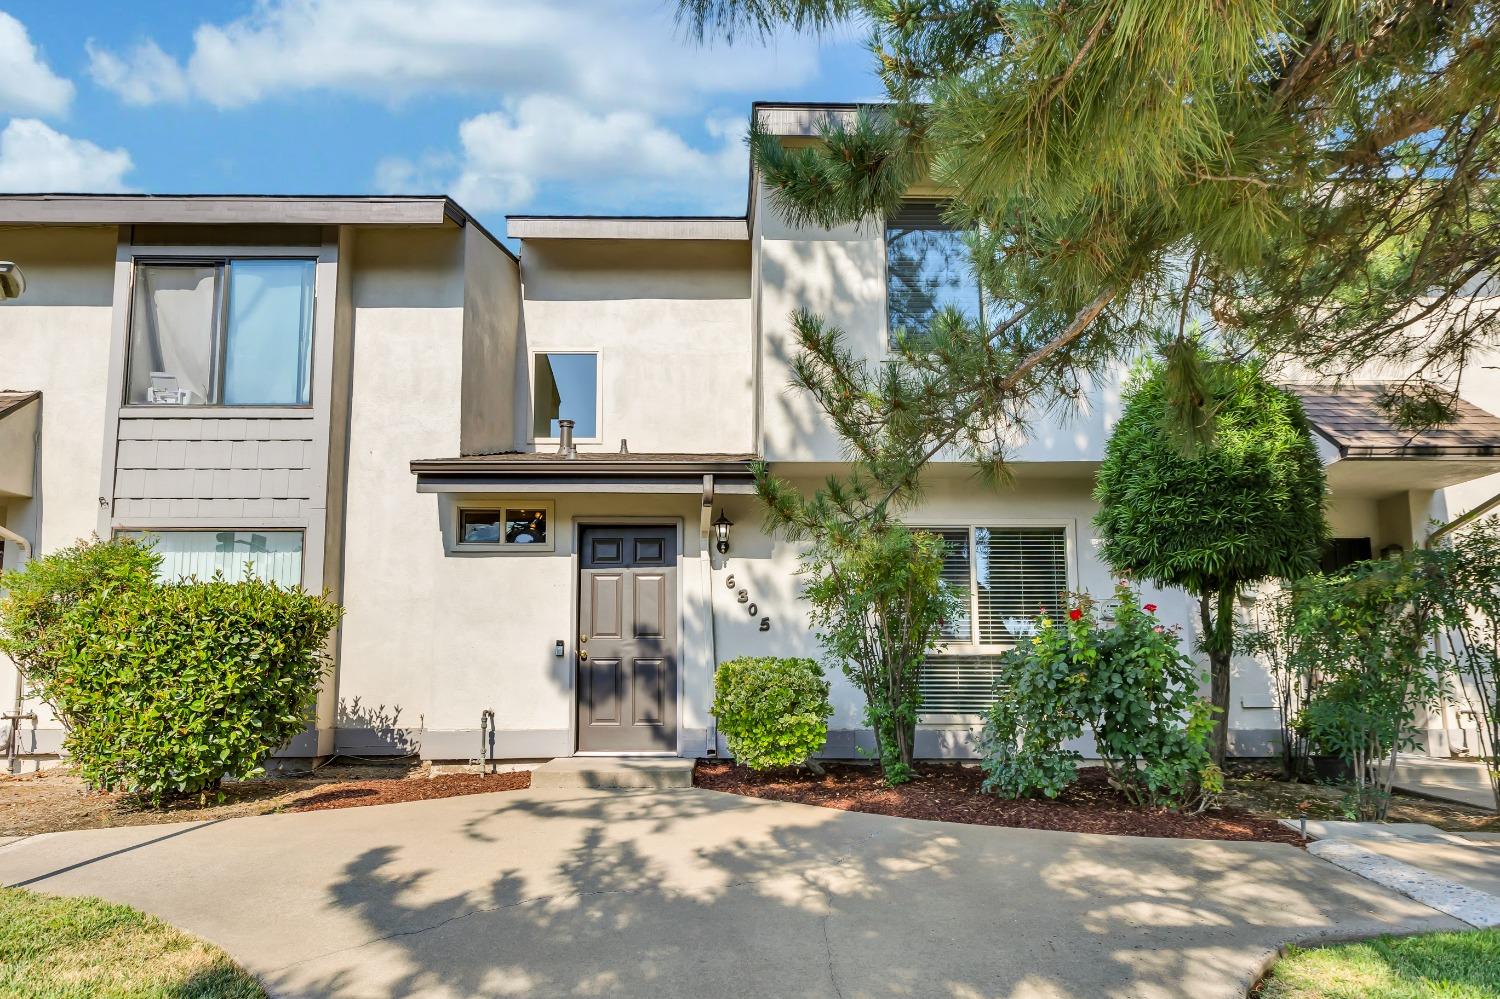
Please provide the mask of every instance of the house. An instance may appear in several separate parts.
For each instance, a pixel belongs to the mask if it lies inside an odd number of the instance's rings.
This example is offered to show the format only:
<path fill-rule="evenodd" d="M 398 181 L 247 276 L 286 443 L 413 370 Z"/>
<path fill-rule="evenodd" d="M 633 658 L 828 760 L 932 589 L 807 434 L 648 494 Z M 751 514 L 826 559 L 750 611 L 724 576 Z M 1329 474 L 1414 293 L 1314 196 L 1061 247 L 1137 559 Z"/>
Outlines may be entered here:
<path fill-rule="evenodd" d="M 943 302 L 978 312 L 982 304 L 929 193 L 883 224 L 825 230 L 788 226 L 754 178 L 744 217 L 510 217 L 515 254 L 446 197 L 0 196 L 0 255 L 24 268 L 26 296 L 0 306 L 0 513 L 6 566 L 93 533 L 152 532 L 171 574 L 246 571 L 329 592 L 347 608 L 316 724 L 282 754 L 541 759 L 584 753 L 724 754 L 710 711 L 714 664 L 737 655 L 818 655 L 798 594 L 797 549 L 764 533 L 752 487 L 752 460 L 811 487 L 845 458 L 810 398 L 791 390 L 791 311 L 806 307 L 846 330 L 862 357 L 881 358 L 894 322 L 921 324 L 923 307 L 902 289 L 935 279 Z M 1065 591 L 1109 592 L 1114 580 L 1094 552 L 1092 478 L 1120 403 L 1122 372 L 1093 385 L 1082 414 L 1041 423 L 1017 452 L 1012 487 L 980 487 L 962 462 L 935 461 L 909 523 L 939 531 L 950 544 L 945 575 L 969 595 L 969 608 L 924 673 L 920 755 L 968 757 L 989 698 L 996 654 L 1014 642 L 1038 606 L 1057 608 Z M 1495 373 L 1476 371 L 1458 424 L 1417 438 L 1396 432 L 1380 414 L 1378 386 L 1299 387 L 1327 461 L 1335 561 L 1421 544 L 1427 530 L 1500 491 L 1500 395 Z M 1238 664 L 1230 726 L 1235 753 L 1271 754 L 1278 724 L 1263 670 L 1248 659 Z M 853 756 L 873 748 L 857 691 L 836 673 L 828 756 Z M 16 700 L 16 767 L 56 757 L 62 734 L 44 705 Z M 761 128 L 792 143 L 813 140 L 823 116 L 851 114 L 852 106 L 763 105 L 755 107 Z M 1193 641 L 1197 614 L 1183 593 L 1150 591 L 1162 617 Z M 1455 716 L 1426 718 L 1427 750 L 1441 756 L 1467 737 Z M 481 743 L 481 714 L 494 711 L 494 738 Z M 0 661 L 0 689 L 9 698 L 15 671 Z"/>

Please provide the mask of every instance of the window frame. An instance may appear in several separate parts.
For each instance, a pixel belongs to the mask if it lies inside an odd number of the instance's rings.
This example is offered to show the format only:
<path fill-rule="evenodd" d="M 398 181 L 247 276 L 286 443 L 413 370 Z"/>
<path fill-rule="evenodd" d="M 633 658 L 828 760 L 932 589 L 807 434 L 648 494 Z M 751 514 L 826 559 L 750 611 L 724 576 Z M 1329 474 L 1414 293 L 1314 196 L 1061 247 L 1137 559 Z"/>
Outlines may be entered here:
<path fill-rule="evenodd" d="M 530 350 L 528 357 L 527 379 L 529 405 L 527 415 L 528 443 L 537 445 L 557 444 L 561 441 L 559 436 L 536 436 L 536 359 L 540 356 L 555 355 L 586 355 L 595 357 L 595 435 L 586 437 L 574 433 L 574 444 L 600 444 L 604 439 L 603 386 L 604 350 L 599 348 L 577 349 L 549 349 L 541 348 Z"/>
<path fill-rule="evenodd" d="M 1018 641 L 1003 643 L 984 643 L 980 641 L 979 590 L 977 583 L 977 561 L 974 556 L 977 530 L 1060 530 L 1063 537 L 1063 563 L 1068 591 L 1075 591 L 1078 586 L 1078 574 L 1076 536 L 1076 521 L 1072 519 L 1021 519 L 1010 518 L 978 522 L 974 520 L 959 521 L 927 520 L 906 525 L 910 530 L 934 533 L 962 530 L 967 532 L 969 551 L 968 611 L 970 622 L 970 640 L 942 639 L 928 659 L 975 657 L 997 657 L 1016 647 Z M 970 712 L 932 711 L 919 710 L 919 722 L 945 724 L 980 718 L 980 714 Z"/>
<path fill-rule="evenodd" d="M 117 525 L 112 528 L 111 536 L 116 538 L 129 535 L 202 534 L 237 533 L 294 534 L 299 535 L 299 577 L 296 585 L 303 588 L 306 584 L 308 561 L 308 529 L 301 526 L 267 526 L 262 524 L 246 525 L 226 525 L 220 524 L 205 526 L 164 525 L 149 523 Z"/>
<path fill-rule="evenodd" d="M 554 500 L 514 494 L 510 495 L 483 495 L 456 499 L 453 504 L 452 529 L 451 540 L 447 546 L 449 554 L 496 554 L 520 555 L 528 553 L 553 553 L 557 548 L 557 520 Z M 505 512 L 509 509 L 534 509 L 543 511 L 547 524 L 547 539 L 542 543 L 524 544 L 504 541 Z M 462 522 L 465 512 L 499 513 L 501 539 L 496 542 L 467 542 L 462 540 Z"/>
<path fill-rule="evenodd" d="M 136 253 L 131 255 L 130 279 L 125 302 L 124 366 L 120 386 L 120 413 L 123 417 L 169 414 L 202 414 L 213 410 L 244 414 L 260 411 L 299 413 L 311 413 L 316 403 L 316 375 L 318 328 L 318 267 L 322 255 L 316 247 L 272 247 L 266 251 L 237 249 L 203 253 L 169 252 Z M 300 261 L 313 266 L 312 296 L 309 312 L 309 331 L 307 353 L 308 377 L 308 400 L 304 403 L 227 403 L 222 400 L 228 339 L 228 278 L 230 266 L 236 260 Z M 143 266 L 215 267 L 214 325 L 210 333 L 210 370 L 212 399 L 208 402 L 181 405 L 130 401 L 132 366 L 135 346 L 136 296 L 139 268 Z"/>
<path fill-rule="evenodd" d="M 892 322 L 891 301 L 890 232 L 893 226 L 893 216 L 887 215 L 882 218 L 882 240 L 881 273 L 882 278 L 884 342 L 886 351 L 894 350 L 896 346 L 894 339 L 896 327 Z M 988 323 L 988 313 L 991 303 L 987 301 L 984 289 L 977 273 L 971 273 L 969 277 L 974 286 L 978 319 L 982 326 Z M 907 205 L 931 206 L 940 213 L 945 199 L 936 197 L 908 197 L 902 199 L 903 211 Z M 966 231 L 949 225 L 945 221 L 943 230 L 929 230 L 961 233 Z"/>

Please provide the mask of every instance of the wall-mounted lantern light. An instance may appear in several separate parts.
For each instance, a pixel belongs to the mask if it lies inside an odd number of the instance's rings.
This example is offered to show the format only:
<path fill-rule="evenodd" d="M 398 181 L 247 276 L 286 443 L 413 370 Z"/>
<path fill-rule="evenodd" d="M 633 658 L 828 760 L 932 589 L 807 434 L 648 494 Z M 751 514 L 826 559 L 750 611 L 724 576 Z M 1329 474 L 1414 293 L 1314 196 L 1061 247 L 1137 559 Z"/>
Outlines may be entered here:
<path fill-rule="evenodd" d="M 729 542 L 730 530 L 733 524 L 721 511 L 720 515 L 713 523 L 716 539 L 716 549 L 721 554 L 726 554 L 729 549 Z"/>
<path fill-rule="evenodd" d="M 25 281 L 21 270 L 13 263 L 9 261 L 0 261 L 0 300 L 13 299 L 19 298 L 25 290 Z"/>

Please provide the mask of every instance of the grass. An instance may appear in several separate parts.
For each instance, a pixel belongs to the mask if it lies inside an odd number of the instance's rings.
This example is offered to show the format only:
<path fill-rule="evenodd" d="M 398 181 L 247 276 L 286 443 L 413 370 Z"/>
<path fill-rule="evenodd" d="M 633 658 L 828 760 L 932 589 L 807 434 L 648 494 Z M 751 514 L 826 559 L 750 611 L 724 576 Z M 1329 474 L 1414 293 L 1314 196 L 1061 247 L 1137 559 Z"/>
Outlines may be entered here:
<path fill-rule="evenodd" d="M 1275 967 L 1257 995 L 1262 999 L 1500 999 L 1500 929 L 1455 933 L 1442 933 L 1400 938 L 1385 937 L 1365 942 L 1314 949 L 1289 948 L 1288 954 Z"/>
<path fill-rule="evenodd" d="M 0 887 L 0 996 L 23 996 L 40 999 L 267 999 L 260 985 L 220 949 L 134 909 L 93 898 L 65 898 Z"/>

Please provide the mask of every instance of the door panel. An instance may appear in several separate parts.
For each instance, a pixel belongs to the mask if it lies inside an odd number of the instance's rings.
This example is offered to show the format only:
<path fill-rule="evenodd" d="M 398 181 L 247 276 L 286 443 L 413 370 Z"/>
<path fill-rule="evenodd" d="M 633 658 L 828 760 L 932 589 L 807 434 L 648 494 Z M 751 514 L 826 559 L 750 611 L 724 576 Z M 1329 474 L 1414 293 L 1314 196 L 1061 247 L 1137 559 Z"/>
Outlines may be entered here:
<path fill-rule="evenodd" d="M 676 529 L 672 527 L 584 527 L 580 540 L 580 594 L 577 679 L 578 749 L 584 752 L 677 750 L 677 626 Z"/>
<path fill-rule="evenodd" d="M 659 573 L 636 575 L 633 579 L 634 601 L 634 621 L 633 636 L 638 639 L 646 638 L 661 639 L 666 635 L 668 624 L 664 619 L 666 606 L 665 577 Z"/>

